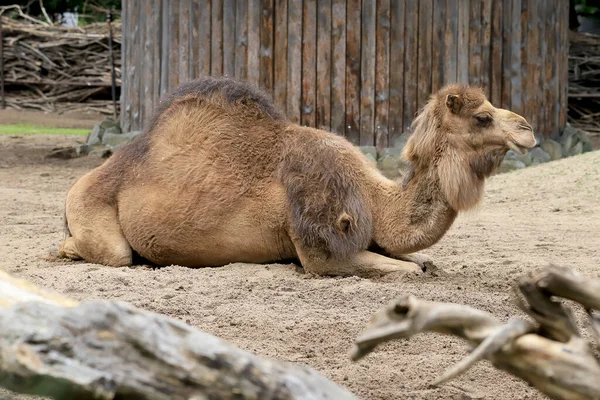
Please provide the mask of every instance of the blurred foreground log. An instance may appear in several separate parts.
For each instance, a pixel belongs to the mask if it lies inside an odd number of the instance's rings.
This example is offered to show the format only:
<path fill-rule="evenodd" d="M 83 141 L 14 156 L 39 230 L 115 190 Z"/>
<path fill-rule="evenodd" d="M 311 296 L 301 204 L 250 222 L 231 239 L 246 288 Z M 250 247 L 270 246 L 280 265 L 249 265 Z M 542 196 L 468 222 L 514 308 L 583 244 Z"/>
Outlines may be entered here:
<path fill-rule="evenodd" d="M 81 303 L 45 292 L 25 281 L 13 278 L 0 270 L 0 385 L 16 392 L 48 396 L 59 399 L 287 399 L 356 399 L 353 395 L 309 368 L 262 358 L 236 348 L 216 337 L 193 329 L 184 323 L 156 314 L 144 311 L 122 302 L 100 301 L 85 301 Z"/>
<path fill-rule="evenodd" d="M 474 349 L 471 354 L 435 381 L 432 385 L 438 385 L 461 374 L 479 360 L 487 359 L 495 366 L 529 383 L 552 399 L 600 399 L 600 362 L 595 356 L 594 346 L 583 338 L 570 311 L 554 298 L 559 297 L 579 303 L 588 314 L 592 334 L 598 346 L 600 335 L 600 322 L 592 311 L 600 308 L 600 282 L 591 280 L 569 269 L 552 266 L 542 271 L 526 275 L 519 280 L 516 288 L 519 307 L 537 322 L 513 319 L 504 324 L 490 314 L 465 305 L 433 302 L 417 299 L 410 295 L 401 297 L 374 315 L 368 328 L 356 341 L 351 357 L 356 361 L 375 349 L 377 345 L 390 340 L 410 337 L 423 332 L 434 332 L 458 336 L 470 343 Z"/>

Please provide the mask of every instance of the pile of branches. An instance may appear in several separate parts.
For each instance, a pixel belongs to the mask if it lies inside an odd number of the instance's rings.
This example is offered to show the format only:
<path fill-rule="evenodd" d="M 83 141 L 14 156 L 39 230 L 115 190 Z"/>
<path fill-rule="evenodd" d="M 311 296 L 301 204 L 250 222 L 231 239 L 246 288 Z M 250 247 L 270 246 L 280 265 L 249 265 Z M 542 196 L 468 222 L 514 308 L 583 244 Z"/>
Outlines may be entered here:
<path fill-rule="evenodd" d="M 71 27 L 57 26 L 29 17 L 19 20 L 2 16 L 3 49 L 5 96 L 6 107 L 18 109 L 36 109 L 53 112 L 80 111 L 86 110 L 109 114 L 114 113 L 111 98 L 111 71 L 108 23 L 91 24 L 84 27 Z M 115 61 L 116 86 L 121 87 L 121 31 L 120 22 L 113 22 L 112 26 L 113 38 L 113 54 Z"/>
<path fill-rule="evenodd" d="M 568 59 L 569 69 L 569 121 L 573 126 L 589 132 L 600 134 L 600 35 L 570 31 L 569 35 L 570 47 Z"/>

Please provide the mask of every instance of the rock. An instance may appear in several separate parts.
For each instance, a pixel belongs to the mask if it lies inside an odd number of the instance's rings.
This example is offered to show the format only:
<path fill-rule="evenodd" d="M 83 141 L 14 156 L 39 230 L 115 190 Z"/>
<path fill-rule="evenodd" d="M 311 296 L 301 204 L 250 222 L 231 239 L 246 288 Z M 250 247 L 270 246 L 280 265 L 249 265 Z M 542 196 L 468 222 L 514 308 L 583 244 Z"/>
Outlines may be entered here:
<path fill-rule="evenodd" d="M 120 126 L 118 122 L 117 122 L 113 119 L 109 117 L 107 117 L 100 123 L 100 127 L 105 131 L 109 129 L 113 129 L 118 128 L 120 134 Z"/>
<path fill-rule="evenodd" d="M 110 127 L 104 130 L 104 133 L 107 134 L 107 133 L 114 134 L 121 134 L 122 132 L 120 128 L 121 127 L 116 126 L 114 127 Z"/>
<path fill-rule="evenodd" d="M 573 139 L 577 141 L 582 144 L 582 153 L 593 151 L 593 147 L 591 142 L 588 136 L 584 131 L 579 130 L 573 135 Z"/>
<path fill-rule="evenodd" d="M 380 153 L 378 159 L 378 164 L 379 168 L 384 169 L 394 169 L 399 168 L 400 164 L 400 160 L 402 152 L 402 148 L 384 148 Z"/>
<path fill-rule="evenodd" d="M 88 136 L 86 140 L 86 143 L 91 146 L 93 146 L 101 143 L 104 131 L 99 124 L 96 124 Z"/>
<path fill-rule="evenodd" d="M 577 142 L 574 146 L 569 149 L 568 155 L 571 156 L 573 156 L 578 155 L 583 153 L 583 142 Z"/>
<path fill-rule="evenodd" d="M 545 163 L 550 161 L 551 160 L 551 156 L 540 147 L 536 147 L 536 148 L 530 150 L 529 152 L 531 156 L 532 164 L 533 165 L 535 165 Z"/>
<path fill-rule="evenodd" d="M 80 156 L 88 155 L 90 151 L 90 145 L 86 144 L 81 144 L 77 146 L 76 145 L 75 150 L 77 155 Z"/>
<path fill-rule="evenodd" d="M 377 150 L 375 146 L 359 146 L 360 150 L 366 155 L 370 154 L 374 160 L 377 160 Z"/>
<path fill-rule="evenodd" d="M 541 143 L 540 147 L 547 153 L 550 155 L 551 160 L 557 160 L 563 157 L 563 150 L 561 144 L 553 140 L 545 140 L 545 141 Z"/>
<path fill-rule="evenodd" d="M 129 132 L 120 134 L 110 133 L 106 133 L 103 135 L 102 142 L 105 145 L 110 146 L 114 148 L 126 143 L 130 142 L 142 133 L 142 131 L 133 131 Z"/>
<path fill-rule="evenodd" d="M 506 159 L 506 157 L 500 166 L 497 171 L 497 173 L 502 173 L 509 172 L 515 170 L 526 168 L 526 166 L 522 161 L 515 159 Z"/>
<path fill-rule="evenodd" d="M 529 150 L 526 154 L 522 155 L 517 155 L 517 159 L 525 164 L 525 166 L 531 166 L 532 164 L 532 158 L 530 153 Z"/>
<path fill-rule="evenodd" d="M 365 154 L 367 158 L 373 162 L 373 163 L 377 164 L 377 160 L 376 159 L 371 153 L 366 153 L 368 154 Z"/>

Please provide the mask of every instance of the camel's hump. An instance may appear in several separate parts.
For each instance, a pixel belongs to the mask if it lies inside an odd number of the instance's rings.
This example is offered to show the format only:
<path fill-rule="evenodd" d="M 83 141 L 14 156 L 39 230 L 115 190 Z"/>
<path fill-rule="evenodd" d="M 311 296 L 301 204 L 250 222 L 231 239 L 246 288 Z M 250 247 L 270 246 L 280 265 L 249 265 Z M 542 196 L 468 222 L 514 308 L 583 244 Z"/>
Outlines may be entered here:
<path fill-rule="evenodd" d="M 267 115 L 274 120 L 281 120 L 286 119 L 284 115 L 274 104 L 271 98 L 263 91 L 256 86 L 248 82 L 226 77 L 217 77 L 205 76 L 185 83 L 177 87 L 166 96 L 166 98 L 162 99 L 154 111 L 148 127 L 150 131 L 155 125 L 160 117 L 169 107 L 175 100 L 187 97 L 206 98 L 219 92 L 227 102 L 233 104 L 241 100 L 253 102 L 257 107 Z"/>

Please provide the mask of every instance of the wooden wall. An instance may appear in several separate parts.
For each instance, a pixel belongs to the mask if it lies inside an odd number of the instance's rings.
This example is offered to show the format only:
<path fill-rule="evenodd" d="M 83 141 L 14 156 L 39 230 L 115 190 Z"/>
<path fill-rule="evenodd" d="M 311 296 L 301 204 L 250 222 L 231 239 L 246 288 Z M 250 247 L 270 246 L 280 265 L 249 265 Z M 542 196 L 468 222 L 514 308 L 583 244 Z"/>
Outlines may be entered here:
<path fill-rule="evenodd" d="M 565 124 L 567 106 L 568 0 L 123 0 L 123 81 L 121 103 L 121 123 L 125 130 L 140 130 L 161 96 L 178 84 L 203 75 L 228 75 L 254 82 L 269 92 L 292 121 L 333 131 L 346 136 L 356 144 L 389 147 L 404 132 L 431 92 L 448 83 L 463 82 L 483 85 L 492 103 L 522 114 L 530 120 L 539 136 L 554 137 Z"/>

